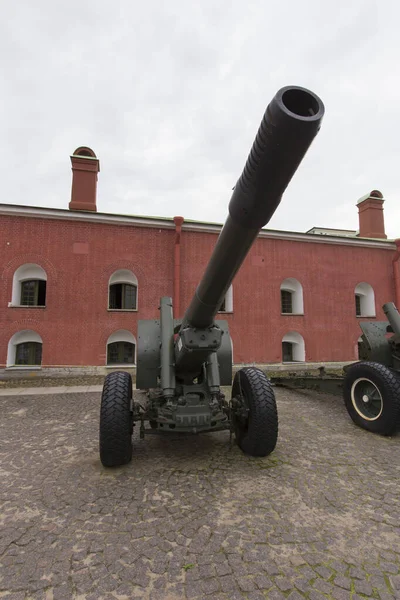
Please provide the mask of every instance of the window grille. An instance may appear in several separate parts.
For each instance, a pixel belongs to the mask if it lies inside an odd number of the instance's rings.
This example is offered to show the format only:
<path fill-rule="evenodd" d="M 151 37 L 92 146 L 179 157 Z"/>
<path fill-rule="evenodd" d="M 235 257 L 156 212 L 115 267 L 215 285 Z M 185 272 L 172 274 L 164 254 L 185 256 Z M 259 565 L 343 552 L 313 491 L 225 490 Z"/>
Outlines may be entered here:
<path fill-rule="evenodd" d="M 290 342 L 282 342 L 282 362 L 293 362 L 293 344 Z"/>
<path fill-rule="evenodd" d="M 119 283 L 110 285 L 109 304 L 109 309 L 132 310 L 136 310 L 137 306 L 137 288 L 135 285 L 123 283 Z"/>
<path fill-rule="evenodd" d="M 116 364 L 134 364 L 135 352 L 135 344 L 128 342 L 114 342 L 107 345 L 107 365 Z"/>
<path fill-rule="evenodd" d="M 16 354 L 15 365 L 41 365 L 42 357 L 42 344 L 38 342 L 25 342 L 17 345 L 16 348 Z"/>
<path fill-rule="evenodd" d="M 291 292 L 287 290 L 281 290 L 281 312 L 285 314 L 289 314 L 293 313 L 292 300 L 292 292 Z"/>
<path fill-rule="evenodd" d="M 46 290 L 46 281 L 42 280 L 27 280 L 21 282 L 21 294 L 20 305 L 25 306 L 45 306 Z"/>
<path fill-rule="evenodd" d="M 361 296 L 357 294 L 355 296 L 355 302 L 356 316 L 361 316 Z"/>

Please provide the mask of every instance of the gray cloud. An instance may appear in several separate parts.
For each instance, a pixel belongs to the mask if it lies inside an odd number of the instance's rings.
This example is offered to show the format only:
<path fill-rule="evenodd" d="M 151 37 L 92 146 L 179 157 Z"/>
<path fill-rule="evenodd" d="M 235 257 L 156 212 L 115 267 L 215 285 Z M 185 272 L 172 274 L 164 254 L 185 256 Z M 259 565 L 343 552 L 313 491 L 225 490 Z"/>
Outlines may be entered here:
<path fill-rule="evenodd" d="M 3 7 L 0 28 L 0 64 L 3 76 L 0 158 L 2 202 L 66 208 L 69 200 L 71 177 L 68 157 L 78 145 L 90 145 L 101 160 L 97 205 L 100 211 L 167 216 L 181 214 L 187 218 L 223 222 L 232 188 L 240 174 L 266 106 L 278 88 L 291 83 L 309 87 L 321 96 L 327 108 L 323 126 L 269 225 L 274 228 L 304 231 L 314 225 L 357 229 L 356 200 L 374 187 L 382 190 L 387 200 L 385 207 L 387 235 L 400 237 L 399 183 L 397 173 L 400 140 L 397 135 L 400 86 L 397 74 L 400 55 L 397 26 L 400 10 L 395 3 L 355 0 L 330 4 L 312 0 L 308 2 L 201 2 L 115 2 L 80 0 L 67 3 L 21 1 Z"/>

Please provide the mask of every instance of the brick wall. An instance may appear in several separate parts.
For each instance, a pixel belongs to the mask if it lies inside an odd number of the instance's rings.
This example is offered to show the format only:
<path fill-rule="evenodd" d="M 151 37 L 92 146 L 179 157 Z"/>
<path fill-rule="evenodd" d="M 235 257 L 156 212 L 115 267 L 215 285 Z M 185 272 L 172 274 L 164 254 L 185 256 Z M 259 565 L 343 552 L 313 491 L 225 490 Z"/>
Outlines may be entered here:
<path fill-rule="evenodd" d="M 33 329 L 42 337 L 43 343 L 42 365 L 104 365 L 106 360 L 106 343 L 110 334 L 119 329 L 127 329 L 136 336 L 138 318 L 157 318 L 159 299 L 162 294 L 172 294 L 173 284 L 173 231 L 108 225 L 39 219 L 2 217 L 0 221 L 0 239 L 10 241 L 10 245 L 3 245 L 4 254 L 1 261 L 3 268 L 0 295 L 0 324 L 2 331 L 0 349 L 0 364 L 5 364 L 8 341 L 15 332 L 22 329 Z M 42 266 L 47 273 L 46 308 L 6 308 L 11 296 L 13 273 L 22 263 L 34 262 Z M 113 272 L 119 269 L 131 269 L 138 279 L 138 312 L 108 312 L 108 281 Z"/>
<path fill-rule="evenodd" d="M 40 218 L 0 216 L 0 365 L 5 365 L 8 341 L 20 329 L 34 329 L 43 339 L 42 365 L 104 365 L 106 361 L 106 343 L 109 336 L 118 329 L 128 329 L 137 338 L 137 319 L 157 318 L 160 296 L 173 294 L 175 230 Z M 258 238 L 234 282 L 234 313 L 226 316 L 231 328 L 235 362 L 281 362 L 281 339 L 288 331 L 296 331 L 304 337 L 307 361 L 343 361 L 357 359 L 356 346 L 361 332 L 355 315 L 354 289 L 359 282 L 368 282 L 375 291 L 377 319 L 385 319 L 380 306 L 394 298 L 391 260 L 394 250 L 321 243 L 301 242 L 278 239 Z M 181 305 L 183 309 L 187 306 L 211 254 L 217 234 L 183 230 L 181 241 Z M 46 308 L 28 308 L 8 307 L 11 296 L 13 274 L 20 265 L 29 262 L 40 264 L 48 274 Z M 138 279 L 138 312 L 108 312 L 108 281 L 113 272 L 119 269 L 131 269 Z M 287 277 L 297 278 L 303 286 L 304 302 L 304 316 L 280 315 L 280 284 Z"/>
<path fill-rule="evenodd" d="M 355 313 L 354 290 L 358 283 L 367 282 L 374 288 L 377 320 L 386 320 L 381 308 L 383 303 L 394 300 L 391 259 L 394 251 L 338 245 L 259 238 L 250 251 L 233 283 L 234 313 L 227 316 L 233 342 L 235 362 L 281 362 L 281 338 L 290 331 L 297 331 L 305 339 L 306 361 L 345 361 L 357 358 L 357 341 L 361 333 Z M 210 234 L 186 233 L 182 238 L 182 306 L 186 306 L 207 263 L 215 237 Z M 280 286 L 283 280 L 290 277 L 297 279 L 303 286 L 304 316 L 281 315 Z"/>

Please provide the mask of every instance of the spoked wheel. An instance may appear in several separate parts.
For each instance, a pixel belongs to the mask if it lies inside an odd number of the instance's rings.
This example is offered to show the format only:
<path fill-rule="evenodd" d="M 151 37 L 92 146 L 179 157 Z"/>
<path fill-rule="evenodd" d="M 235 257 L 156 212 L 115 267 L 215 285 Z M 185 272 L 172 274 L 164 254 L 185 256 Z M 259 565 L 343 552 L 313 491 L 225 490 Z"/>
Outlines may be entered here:
<path fill-rule="evenodd" d="M 400 379 L 389 369 L 380 363 L 368 362 L 358 362 L 347 369 L 343 388 L 345 405 L 350 416 L 355 424 L 369 431 L 385 435 L 392 435 L 400 426 Z"/>
<path fill-rule="evenodd" d="M 265 375 L 260 369 L 250 367 L 238 370 L 235 376 L 232 389 L 232 417 L 234 433 L 238 444 L 242 451 L 252 456 L 268 456 L 275 448 L 278 436 L 278 416 L 274 392 L 270 383 Z"/>
<path fill-rule="evenodd" d="M 100 458 L 103 465 L 109 467 L 119 466 L 128 463 L 132 457 L 132 444 L 131 440 L 133 424 L 132 401 L 132 379 L 130 374 L 125 372 L 112 372 L 106 376 L 102 392 L 100 418 Z"/>

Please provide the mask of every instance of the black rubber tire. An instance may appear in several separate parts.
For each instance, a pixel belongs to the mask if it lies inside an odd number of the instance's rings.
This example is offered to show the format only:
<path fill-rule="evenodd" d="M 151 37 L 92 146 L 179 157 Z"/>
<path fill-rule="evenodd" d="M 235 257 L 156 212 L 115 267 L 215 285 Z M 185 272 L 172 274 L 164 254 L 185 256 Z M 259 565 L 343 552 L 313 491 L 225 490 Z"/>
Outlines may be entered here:
<path fill-rule="evenodd" d="M 392 371 L 382 364 L 373 362 L 359 362 L 349 367 L 346 371 L 343 388 L 344 401 L 347 411 L 355 424 L 369 431 L 388 436 L 394 434 L 400 427 L 400 378 Z M 369 411 L 366 399 L 366 407 L 363 412 L 362 402 L 357 395 L 357 387 L 362 390 L 361 386 L 366 384 L 371 391 L 375 385 L 376 390 L 375 395 L 381 403 L 380 413 L 376 407 Z M 378 414 L 374 415 L 374 409 Z"/>
<path fill-rule="evenodd" d="M 265 374 L 259 369 L 252 367 L 246 367 L 238 371 L 235 375 L 232 390 L 232 397 L 242 395 L 249 410 L 248 418 L 245 424 L 233 416 L 233 424 L 237 443 L 243 452 L 252 456 L 267 456 L 275 449 L 278 437 L 278 415 L 274 392 L 270 383 Z"/>
<path fill-rule="evenodd" d="M 100 458 L 103 465 L 107 467 L 113 467 L 122 465 L 131 461 L 132 455 L 132 442 L 131 438 L 132 432 L 132 379 L 130 374 L 125 372 L 112 372 L 106 376 L 102 392 L 100 416 L 100 434 L 99 438 L 100 454 Z"/>

